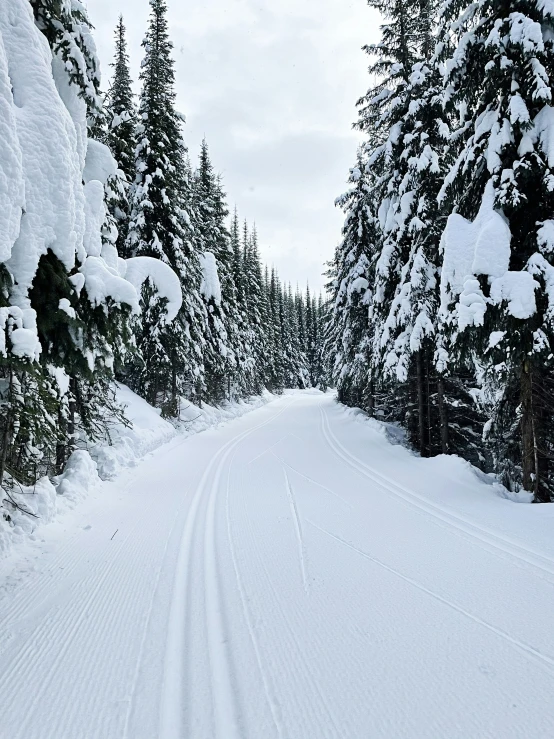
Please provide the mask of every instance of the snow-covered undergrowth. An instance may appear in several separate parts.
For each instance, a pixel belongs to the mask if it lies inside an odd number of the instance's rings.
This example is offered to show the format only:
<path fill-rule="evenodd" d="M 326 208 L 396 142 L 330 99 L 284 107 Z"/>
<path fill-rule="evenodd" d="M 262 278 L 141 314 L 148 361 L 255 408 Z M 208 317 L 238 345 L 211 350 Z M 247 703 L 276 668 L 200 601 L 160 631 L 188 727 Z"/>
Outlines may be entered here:
<path fill-rule="evenodd" d="M 118 402 L 125 408 L 125 415 L 130 425 L 116 424 L 110 431 L 110 443 L 96 444 L 88 450 L 81 449 L 74 452 L 65 467 L 63 474 L 52 480 L 46 477 L 40 479 L 34 487 L 25 488 L 15 483 L 0 507 L 0 559 L 6 556 L 18 543 L 26 540 L 40 526 L 51 522 L 73 508 L 104 480 L 112 479 L 129 467 L 136 465 L 141 458 L 177 436 L 183 438 L 223 424 L 269 402 L 274 396 L 267 392 L 249 399 L 229 403 L 217 408 L 206 404 L 201 408 L 182 400 L 180 420 L 173 423 L 161 418 L 159 409 L 154 408 L 124 385 L 118 384 L 116 393 Z"/>
<path fill-rule="evenodd" d="M 179 420 L 171 422 L 161 417 L 159 409 L 154 408 L 124 385 L 117 384 L 117 400 L 125 409 L 125 414 L 131 426 L 118 425 L 110 431 L 111 444 L 99 444 L 91 449 L 91 455 L 97 464 L 99 476 L 103 479 L 113 479 L 122 469 L 132 466 L 145 455 L 177 435 L 186 437 L 233 419 L 268 402 L 274 397 L 268 392 L 245 401 L 236 401 L 217 408 L 204 403 L 202 409 L 182 398 Z"/>
<path fill-rule="evenodd" d="M 517 493 L 510 491 L 496 479 L 494 474 L 486 474 L 467 461 L 456 455 L 440 455 L 429 458 L 422 458 L 409 448 L 405 432 L 400 426 L 380 421 L 367 415 L 365 411 L 340 404 L 344 411 L 345 416 L 370 427 L 381 435 L 386 442 L 403 447 L 402 451 L 406 456 L 406 460 L 410 457 L 410 468 L 418 473 L 422 480 L 430 481 L 434 480 L 434 470 L 439 471 L 462 483 L 464 489 L 474 489 L 477 496 L 493 494 L 507 500 L 519 503 L 532 503 L 534 494 L 523 490 Z M 432 484 L 428 487 L 432 491 Z"/>

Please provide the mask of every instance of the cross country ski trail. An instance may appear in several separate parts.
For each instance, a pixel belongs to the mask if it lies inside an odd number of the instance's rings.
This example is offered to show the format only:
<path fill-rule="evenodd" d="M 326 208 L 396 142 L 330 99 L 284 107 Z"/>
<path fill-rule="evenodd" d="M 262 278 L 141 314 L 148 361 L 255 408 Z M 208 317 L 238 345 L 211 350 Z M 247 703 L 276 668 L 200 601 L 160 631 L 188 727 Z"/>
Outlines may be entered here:
<path fill-rule="evenodd" d="M 550 626 L 554 606 L 554 545 L 550 507 L 520 505 L 501 498 L 457 458 L 422 460 L 389 441 L 375 422 L 363 422 L 337 405 L 332 395 L 298 392 L 285 395 L 231 423 L 161 448 L 59 523 L 43 528 L 33 550 L 0 566 L 0 739 L 311 739 L 540 738 L 554 737 L 554 634 Z"/>

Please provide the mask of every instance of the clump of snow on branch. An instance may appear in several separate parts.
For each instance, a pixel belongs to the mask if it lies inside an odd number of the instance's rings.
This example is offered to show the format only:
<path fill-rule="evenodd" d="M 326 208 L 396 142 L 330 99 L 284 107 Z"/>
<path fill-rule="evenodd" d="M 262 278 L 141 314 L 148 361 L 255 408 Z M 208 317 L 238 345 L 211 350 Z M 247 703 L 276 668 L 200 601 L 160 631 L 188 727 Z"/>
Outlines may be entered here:
<path fill-rule="evenodd" d="M 40 352 L 36 329 L 36 317 L 30 306 L 29 294 L 41 257 L 51 251 L 72 275 L 70 279 L 78 293 L 84 288 L 92 305 L 104 305 L 108 299 L 129 305 L 134 312 L 139 311 L 139 290 L 148 276 L 168 302 L 167 321 L 174 319 L 182 302 L 178 280 L 167 266 L 153 260 L 133 259 L 127 266 L 118 256 L 114 244 L 117 233 L 111 235 L 107 226 L 106 189 L 118 170 L 115 161 L 105 144 L 87 138 L 87 105 L 78 85 L 73 83 L 61 53 L 52 54 L 45 37 L 36 26 L 29 0 L 12 0 L 0 4 L 0 196 L 0 261 L 4 262 L 13 281 L 10 297 L 11 306 L 0 313 L 0 353 L 5 356 L 11 350 L 15 356 L 36 360 Z M 82 57 L 78 49 L 73 49 L 75 60 Z"/>
<path fill-rule="evenodd" d="M 455 213 L 449 216 L 442 239 L 443 265 L 441 280 L 441 309 L 443 316 L 447 315 L 454 300 L 458 329 L 462 331 L 472 325 L 479 326 L 483 325 L 485 313 L 489 304 L 499 305 L 505 302 L 507 313 L 515 318 L 527 319 L 536 311 L 535 290 L 540 286 L 528 271 L 509 271 L 511 233 L 508 225 L 501 212 L 494 208 L 495 191 L 491 180 L 487 185 L 479 212 L 474 221 L 470 221 Z M 489 295 L 484 294 L 479 278 L 485 276 L 490 287 Z M 545 243 L 550 237 L 550 231 L 547 224 L 543 231 Z"/>
<path fill-rule="evenodd" d="M 202 272 L 201 293 L 207 300 L 213 298 L 214 302 L 219 305 L 221 302 L 221 287 L 217 267 L 217 263 L 213 253 L 207 251 L 200 255 L 200 263 Z"/>
<path fill-rule="evenodd" d="M 121 262 L 124 269 L 123 275 L 126 281 L 132 285 L 139 294 L 144 283 L 149 279 L 160 296 L 167 300 L 165 321 L 170 322 L 177 316 L 182 304 L 182 291 L 179 279 L 173 270 L 166 264 L 160 260 L 146 256 L 131 258 Z"/>

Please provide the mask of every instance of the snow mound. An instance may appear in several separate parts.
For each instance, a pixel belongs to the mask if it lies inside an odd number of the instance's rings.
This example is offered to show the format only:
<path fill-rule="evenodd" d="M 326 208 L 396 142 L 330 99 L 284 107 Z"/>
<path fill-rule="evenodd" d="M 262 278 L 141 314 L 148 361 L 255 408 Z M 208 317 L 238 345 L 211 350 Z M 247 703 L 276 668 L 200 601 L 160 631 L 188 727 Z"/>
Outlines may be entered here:
<path fill-rule="evenodd" d="M 394 425 L 369 417 L 366 412 L 358 408 L 349 408 L 339 403 L 344 416 L 363 424 L 382 439 L 373 446 L 384 443 L 398 447 L 395 472 L 402 468 L 409 488 L 425 490 L 425 496 L 437 503 L 455 504 L 460 506 L 479 504 L 480 498 L 490 499 L 490 492 L 495 497 L 516 503 L 532 504 L 534 495 L 525 491 L 511 492 L 500 483 L 494 475 L 485 473 L 457 455 L 439 455 L 429 458 L 421 458 L 409 447 L 404 430 Z M 386 458 L 386 449 L 383 449 L 383 458 Z M 443 487 L 444 481 L 448 481 L 448 487 Z"/>
<path fill-rule="evenodd" d="M 124 385 L 118 383 L 116 387 L 116 400 L 123 407 L 128 426 L 120 424 L 110 431 L 111 444 L 97 444 L 90 451 L 97 464 L 99 474 L 102 479 L 112 479 L 123 469 L 134 466 L 146 455 L 177 436 L 184 438 L 225 423 L 265 404 L 275 397 L 266 391 L 260 396 L 256 396 L 248 400 L 228 402 L 221 407 L 215 407 L 205 404 L 200 408 L 182 397 L 180 404 L 179 419 L 172 423 L 162 418 L 159 409 L 154 408 Z"/>
<path fill-rule="evenodd" d="M 76 450 L 71 455 L 62 474 L 57 479 L 57 486 L 56 491 L 58 498 L 64 498 L 64 506 L 68 504 L 73 505 L 86 496 L 89 490 L 96 485 L 99 481 L 96 462 L 92 458 L 88 451 L 82 450 Z"/>
<path fill-rule="evenodd" d="M 116 476 L 121 469 L 135 465 L 139 459 L 171 439 L 176 435 L 176 429 L 172 424 L 161 418 L 159 409 L 154 408 L 124 385 L 117 383 L 116 396 L 118 404 L 122 406 L 126 417 L 129 422 L 129 426 L 118 424 L 111 432 L 111 445 L 97 444 L 90 451 L 97 464 L 99 474 L 102 479 L 111 479 Z"/>

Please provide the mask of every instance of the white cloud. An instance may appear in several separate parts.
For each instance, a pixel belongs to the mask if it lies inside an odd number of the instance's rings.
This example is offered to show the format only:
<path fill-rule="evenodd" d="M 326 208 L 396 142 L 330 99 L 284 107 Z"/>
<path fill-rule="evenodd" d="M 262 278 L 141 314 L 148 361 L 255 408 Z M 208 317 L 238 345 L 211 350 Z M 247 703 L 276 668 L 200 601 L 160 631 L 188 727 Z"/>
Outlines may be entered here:
<path fill-rule="evenodd" d="M 205 0 L 202 4 L 168 0 L 170 31 L 175 50 L 178 107 L 187 117 L 185 137 L 194 161 L 202 136 L 206 135 L 216 170 L 222 171 L 231 209 L 236 202 L 240 216 L 258 224 L 263 258 L 276 266 L 284 280 L 303 284 L 307 280 L 317 289 L 325 282 L 320 273 L 339 239 L 343 216 L 332 204 L 344 188 L 349 167 L 353 166 L 359 136 L 350 129 L 356 116 L 355 102 L 368 87 L 367 58 L 360 47 L 378 39 L 378 16 L 361 0 L 284 0 L 274 3 L 249 0 Z M 149 10 L 148 0 L 87 0 L 105 78 L 109 75 L 113 49 L 113 33 L 119 12 L 123 13 L 128 32 L 133 75 L 137 78 L 142 52 L 140 45 L 146 27 Z"/>

